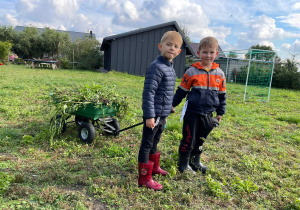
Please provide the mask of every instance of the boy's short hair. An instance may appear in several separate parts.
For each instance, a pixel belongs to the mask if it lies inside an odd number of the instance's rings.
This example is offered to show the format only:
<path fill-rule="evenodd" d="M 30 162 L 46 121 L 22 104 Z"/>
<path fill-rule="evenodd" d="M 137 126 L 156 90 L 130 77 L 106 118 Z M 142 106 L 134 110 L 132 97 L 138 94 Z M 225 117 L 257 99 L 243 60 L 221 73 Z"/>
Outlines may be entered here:
<path fill-rule="evenodd" d="M 200 52 L 202 47 L 211 47 L 215 46 L 218 52 L 218 43 L 217 39 L 216 39 L 213 37 L 206 37 L 204 38 L 200 41 L 200 42 L 198 50 Z"/>
<path fill-rule="evenodd" d="M 161 41 L 160 43 L 164 43 L 163 42 L 167 40 L 165 39 L 171 38 L 175 39 L 175 40 L 180 42 L 181 46 L 183 42 L 182 37 L 179 32 L 175 31 L 168 31 L 162 36 Z"/>

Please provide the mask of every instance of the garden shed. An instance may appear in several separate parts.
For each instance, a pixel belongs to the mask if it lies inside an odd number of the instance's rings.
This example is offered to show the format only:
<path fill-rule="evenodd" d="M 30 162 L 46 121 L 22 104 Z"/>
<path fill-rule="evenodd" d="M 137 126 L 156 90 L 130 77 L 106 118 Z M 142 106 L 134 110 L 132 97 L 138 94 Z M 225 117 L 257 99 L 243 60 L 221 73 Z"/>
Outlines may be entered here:
<path fill-rule="evenodd" d="M 127 72 L 128 74 L 135 75 L 144 76 L 146 72 L 147 68 L 156 58 L 160 53 L 157 46 L 163 34 L 168 31 L 178 31 L 182 35 L 183 39 L 183 44 L 181 49 L 181 53 L 173 60 L 174 64 L 174 68 L 177 76 L 179 78 L 184 75 L 185 69 L 185 58 L 187 55 L 194 56 L 194 52 L 193 50 L 176 21 L 170 22 L 136 30 L 107 37 L 104 38 L 101 46 L 101 50 L 104 51 L 104 69 L 109 71 L 114 70 L 120 72 Z"/>

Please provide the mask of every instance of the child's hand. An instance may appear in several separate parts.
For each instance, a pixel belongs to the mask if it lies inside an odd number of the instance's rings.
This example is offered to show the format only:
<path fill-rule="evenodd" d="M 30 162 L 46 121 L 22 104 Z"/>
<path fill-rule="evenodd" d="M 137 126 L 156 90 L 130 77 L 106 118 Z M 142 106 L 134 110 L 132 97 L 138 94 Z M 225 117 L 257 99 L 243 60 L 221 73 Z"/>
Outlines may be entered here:
<path fill-rule="evenodd" d="M 146 126 L 152 129 L 153 130 L 155 126 L 155 122 L 154 118 L 150 118 L 152 119 L 147 119 L 146 122 Z"/>
<path fill-rule="evenodd" d="M 219 124 L 222 118 L 222 116 L 221 115 L 217 115 L 216 118 L 218 120 Z"/>
<path fill-rule="evenodd" d="M 175 108 L 173 107 L 172 106 L 171 113 L 175 113 Z"/>

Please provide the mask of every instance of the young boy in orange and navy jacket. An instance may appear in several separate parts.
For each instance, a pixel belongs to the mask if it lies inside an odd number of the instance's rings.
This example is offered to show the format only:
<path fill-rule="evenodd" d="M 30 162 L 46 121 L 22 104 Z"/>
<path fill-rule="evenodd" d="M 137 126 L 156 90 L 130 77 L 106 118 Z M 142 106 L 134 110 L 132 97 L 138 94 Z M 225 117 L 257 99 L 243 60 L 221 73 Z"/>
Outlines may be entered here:
<path fill-rule="evenodd" d="M 218 43 L 216 39 L 212 37 L 205 37 L 200 42 L 198 52 L 201 62 L 194 63 L 186 72 L 182 78 L 181 82 L 174 96 L 172 112 L 175 112 L 174 106 L 175 108 L 187 94 L 186 111 L 184 115 L 183 130 L 183 136 L 179 148 L 179 155 L 178 168 L 181 173 L 185 170 L 196 171 L 200 170 L 204 175 L 208 168 L 201 163 L 200 159 L 202 151 L 202 146 L 214 126 L 220 122 L 222 117 L 225 113 L 226 103 L 226 95 L 225 74 L 214 61 L 218 54 Z M 216 118 L 212 118 L 213 114 L 211 114 L 216 111 L 217 115 Z M 212 121 L 215 119 L 216 122 Z"/>

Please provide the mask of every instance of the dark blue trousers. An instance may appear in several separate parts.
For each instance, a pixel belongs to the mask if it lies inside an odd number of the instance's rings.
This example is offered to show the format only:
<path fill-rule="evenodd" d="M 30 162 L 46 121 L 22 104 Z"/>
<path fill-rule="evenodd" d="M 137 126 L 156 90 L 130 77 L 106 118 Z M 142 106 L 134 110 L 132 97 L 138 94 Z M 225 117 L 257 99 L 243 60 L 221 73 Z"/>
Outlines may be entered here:
<path fill-rule="evenodd" d="M 140 149 L 139 151 L 138 162 L 143 163 L 148 163 L 149 159 L 149 154 L 155 154 L 157 151 L 157 144 L 159 143 L 161 135 L 164 130 L 166 122 L 167 117 L 160 117 L 159 122 L 157 122 L 157 116 L 154 121 L 158 123 L 152 131 L 152 129 L 147 127 L 146 124 L 146 119 L 144 119 L 143 130 L 142 139 Z"/>

